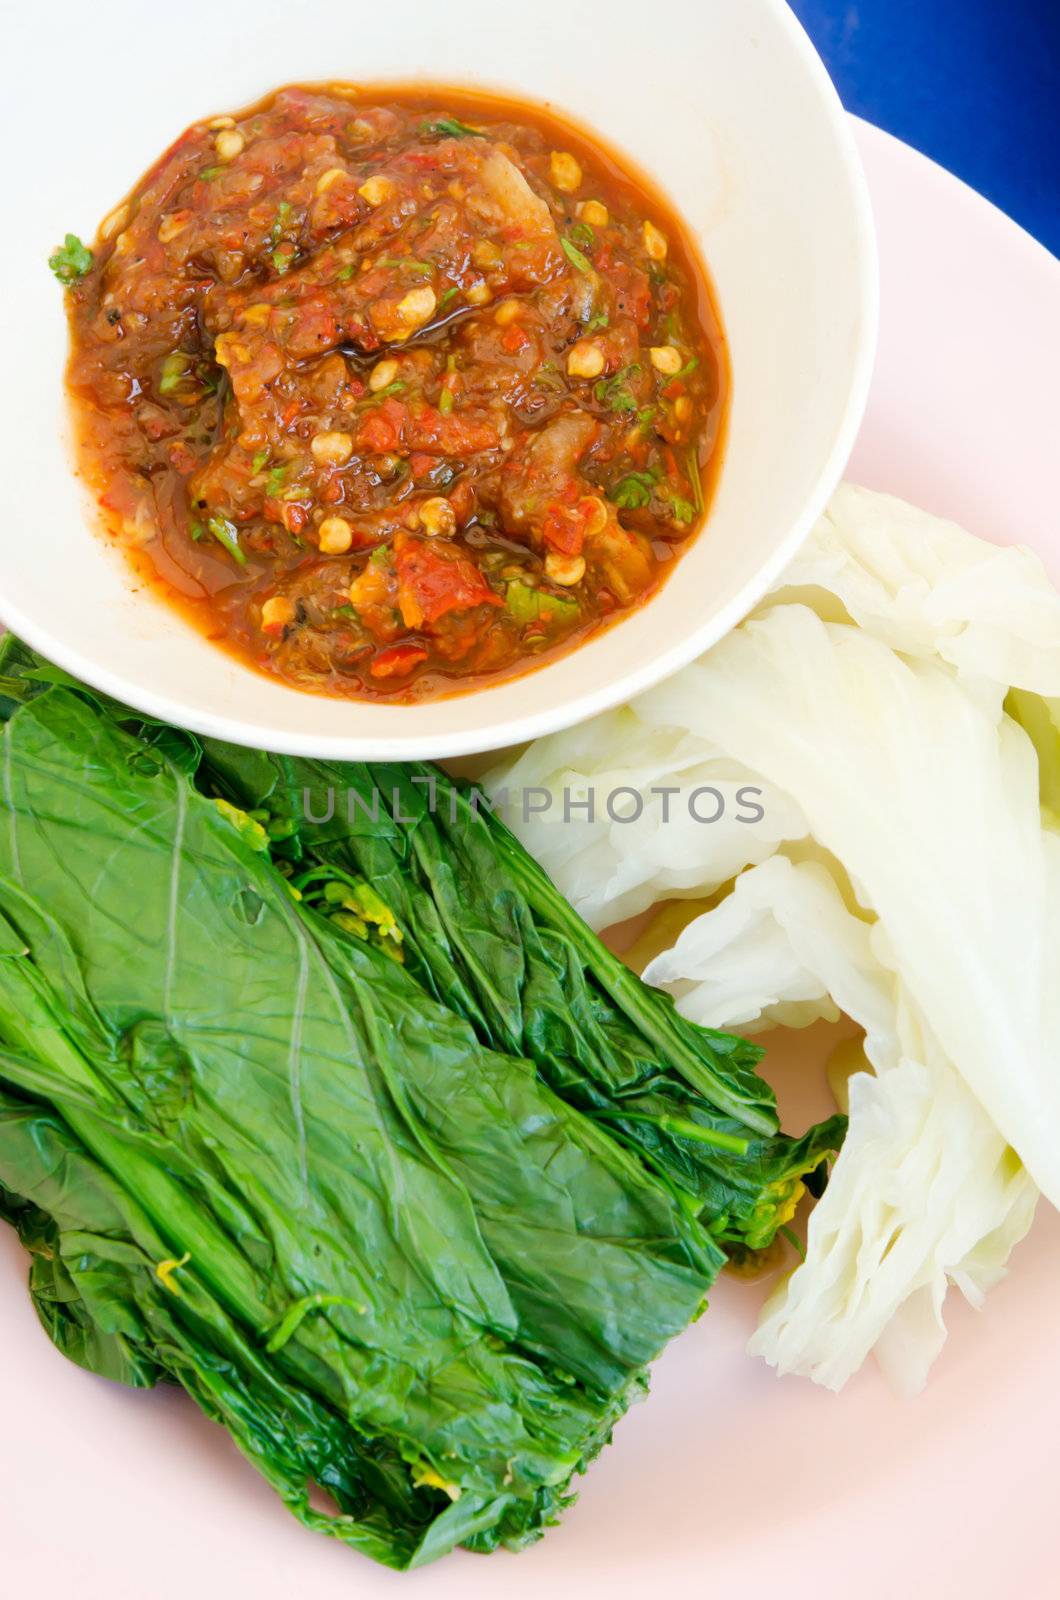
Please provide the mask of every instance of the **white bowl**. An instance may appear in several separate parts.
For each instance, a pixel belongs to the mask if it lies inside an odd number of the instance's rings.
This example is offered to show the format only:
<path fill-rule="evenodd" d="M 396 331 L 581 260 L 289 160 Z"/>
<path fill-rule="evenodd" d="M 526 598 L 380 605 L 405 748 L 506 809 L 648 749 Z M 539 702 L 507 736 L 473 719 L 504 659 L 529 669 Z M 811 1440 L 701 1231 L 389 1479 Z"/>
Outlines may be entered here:
<path fill-rule="evenodd" d="M 202 732 L 295 754 L 408 759 L 465 754 L 540 735 L 624 700 L 687 663 L 740 620 L 791 557 L 840 477 L 862 415 L 875 345 L 878 288 L 869 201 L 849 128 L 824 69 L 786 5 L 774 0 L 609 0 L 606 5 L 547 0 L 513 11 L 490 0 L 393 0 L 372 9 L 353 0 L 183 0 L 173 27 L 139 4 L 113 0 L 95 7 L 65 7 L 53 29 L 43 14 L 24 7 L 7 27 L 8 59 L 19 63 L 5 110 L 24 153 L 6 173 L 7 262 L 18 319 L 7 335 L 8 392 L 19 387 L 18 411 L 8 426 L 0 557 L 0 615 L 26 641 L 79 677 L 143 710 Z M 392 81 L 415 77 L 496 88 L 551 103 L 626 152 L 669 194 L 695 236 L 713 275 L 732 360 L 732 401 L 722 470 L 706 526 L 655 598 L 597 639 L 548 666 L 496 687 L 422 705 L 369 704 L 301 694 L 250 670 L 216 649 L 149 592 L 134 592 L 122 557 L 100 537 L 70 463 L 62 386 L 66 331 L 59 291 L 44 262 L 66 229 L 90 238 L 99 220 L 184 126 L 202 115 L 240 107 L 285 82 L 336 79 Z"/>

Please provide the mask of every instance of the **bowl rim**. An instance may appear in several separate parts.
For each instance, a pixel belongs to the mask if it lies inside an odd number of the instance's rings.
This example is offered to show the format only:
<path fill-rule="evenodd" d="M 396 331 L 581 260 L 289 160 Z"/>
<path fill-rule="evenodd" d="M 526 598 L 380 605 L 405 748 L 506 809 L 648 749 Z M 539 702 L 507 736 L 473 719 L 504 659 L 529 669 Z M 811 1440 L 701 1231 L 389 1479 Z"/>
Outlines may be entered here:
<path fill-rule="evenodd" d="M 8 628 L 49 661 L 93 688 L 147 715 L 204 736 L 293 756 L 341 760 L 435 760 L 476 755 L 531 740 L 580 723 L 637 696 L 679 671 L 735 627 L 766 593 L 797 552 L 826 507 L 848 461 L 867 405 L 879 334 L 879 271 L 875 226 L 866 177 L 856 143 L 853 118 L 845 112 L 835 86 L 813 44 L 786 0 L 761 0 L 789 40 L 828 117 L 850 196 L 857 276 L 858 336 L 846 400 L 812 493 L 766 560 L 723 607 L 669 646 L 590 691 L 524 713 L 506 724 L 487 714 L 475 726 L 436 733 L 425 731 L 385 736 L 368 733 L 302 733 L 292 727 L 267 729 L 225 712 L 216 712 L 130 682 L 123 674 L 50 633 L 47 627 L 4 599 L 4 620 Z M 443 699 L 440 704 L 477 697 L 487 707 L 493 687 L 501 689 L 508 681 Z M 434 702 L 418 702 L 419 710 Z"/>

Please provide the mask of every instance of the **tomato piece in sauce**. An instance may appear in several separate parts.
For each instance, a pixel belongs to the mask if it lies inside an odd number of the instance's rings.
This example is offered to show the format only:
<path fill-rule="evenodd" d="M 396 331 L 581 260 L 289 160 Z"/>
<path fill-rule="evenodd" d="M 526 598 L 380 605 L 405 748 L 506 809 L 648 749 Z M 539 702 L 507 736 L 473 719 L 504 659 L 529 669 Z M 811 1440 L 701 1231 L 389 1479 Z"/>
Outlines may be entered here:
<path fill-rule="evenodd" d="M 448 541 L 420 539 L 401 532 L 394 540 L 395 564 L 398 581 L 398 605 L 407 628 L 414 630 L 433 624 L 452 610 L 464 611 L 480 605 L 502 605 L 501 597 L 489 584 L 469 554 L 462 552 Z"/>

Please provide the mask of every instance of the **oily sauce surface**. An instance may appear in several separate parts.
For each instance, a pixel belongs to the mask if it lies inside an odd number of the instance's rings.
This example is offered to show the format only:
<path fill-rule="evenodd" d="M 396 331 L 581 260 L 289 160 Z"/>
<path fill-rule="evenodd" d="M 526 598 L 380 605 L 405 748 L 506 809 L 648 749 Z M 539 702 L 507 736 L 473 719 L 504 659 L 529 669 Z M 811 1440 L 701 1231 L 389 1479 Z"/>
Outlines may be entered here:
<path fill-rule="evenodd" d="M 304 690 L 364 698 L 425 699 L 486 683 L 570 648 L 653 592 L 700 524 L 716 461 L 728 385 L 723 342 L 706 281 L 676 219 L 659 198 L 577 131 L 534 107 L 446 90 L 369 89 L 287 87 L 246 112 L 189 127 L 99 231 L 91 267 L 67 292 L 73 342 L 69 371 L 83 473 L 133 562 L 212 637 L 250 664 Z"/>

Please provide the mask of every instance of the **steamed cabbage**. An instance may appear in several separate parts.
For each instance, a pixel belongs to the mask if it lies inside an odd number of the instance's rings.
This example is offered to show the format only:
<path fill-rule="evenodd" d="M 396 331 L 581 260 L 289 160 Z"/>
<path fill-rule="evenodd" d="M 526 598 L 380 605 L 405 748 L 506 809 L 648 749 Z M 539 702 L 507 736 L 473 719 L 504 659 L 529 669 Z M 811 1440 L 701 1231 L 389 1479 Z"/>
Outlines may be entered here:
<path fill-rule="evenodd" d="M 902 1389 L 918 1388 L 944 1340 L 943 1301 L 950 1285 L 978 1304 L 1031 1222 L 1038 1189 L 1060 1204 L 1060 836 L 1053 830 L 1060 790 L 1060 599 L 1033 553 L 996 548 L 893 498 L 844 486 L 803 550 L 756 613 L 698 662 L 621 710 L 536 743 L 488 782 L 549 788 L 556 800 L 549 814 L 511 820 L 562 888 L 598 927 L 675 896 L 705 902 L 646 970 L 691 1018 L 716 1026 L 800 1025 L 844 1011 L 865 1029 L 863 1070 L 849 1081 L 850 1133 L 808 1231 L 806 1258 L 771 1295 L 752 1347 L 775 1365 L 838 1388 L 871 1352 Z M 637 824 L 563 822 L 561 792 L 605 792 L 619 784 L 642 790 L 674 785 L 676 827 L 649 806 Z M 682 799 L 698 783 L 759 786 L 764 822 L 742 826 L 729 810 L 715 827 L 687 821 Z"/>
<path fill-rule="evenodd" d="M 836 1015 L 837 1006 L 865 1030 L 860 1063 L 875 1070 L 858 1072 L 845 1086 L 850 1120 L 847 1148 L 808 1227 L 807 1263 L 772 1297 L 751 1347 L 784 1370 L 804 1373 L 831 1388 L 840 1388 L 873 1348 L 895 1386 L 909 1393 L 921 1388 L 946 1335 L 941 1313 L 948 1282 L 959 1286 L 975 1305 L 1000 1274 L 1009 1250 L 1031 1223 L 1038 1193 L 1026 1170 L 946 1058 L 896 969 L 883 924 L 848 910 L 833 875 L 821 861 L 795 863 L 780 854 L 742 875 L 725 901 L 687 926 L 673 947 L 650 964 L 643 975 L 679 993 L 682 1009 L 704 1021 L 751 1010 L 718 988 L 730 969 L 754 975 L 765 1004 L 745 1024 L 777 1021 L 797 1025 Z"/>

